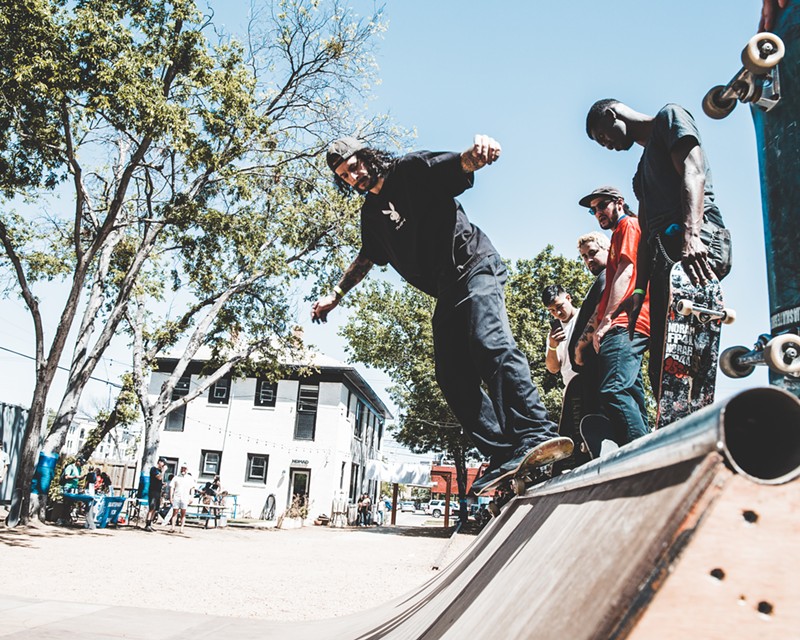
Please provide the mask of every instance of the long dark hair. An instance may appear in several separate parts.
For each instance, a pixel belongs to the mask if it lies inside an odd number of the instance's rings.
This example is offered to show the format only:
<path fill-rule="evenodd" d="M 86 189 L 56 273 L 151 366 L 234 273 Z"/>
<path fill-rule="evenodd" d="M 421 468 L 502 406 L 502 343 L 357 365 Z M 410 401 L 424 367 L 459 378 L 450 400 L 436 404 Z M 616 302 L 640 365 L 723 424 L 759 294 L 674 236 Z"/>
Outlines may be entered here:
<path fill-rule="evenodd" d="M 396 160 L 396 156 L 389 152 L 370 147 L 366 147 L 359 150 L 355 153 L 356 157 L 365 163 L 368 172 L 371 177 L 376 178 L 385 176 L 391 168 Z M 357 193 L 357 191 L 343 180 L 334 172 L 334 181 L 337 187 L 342 193 L 347 194 Z"/>

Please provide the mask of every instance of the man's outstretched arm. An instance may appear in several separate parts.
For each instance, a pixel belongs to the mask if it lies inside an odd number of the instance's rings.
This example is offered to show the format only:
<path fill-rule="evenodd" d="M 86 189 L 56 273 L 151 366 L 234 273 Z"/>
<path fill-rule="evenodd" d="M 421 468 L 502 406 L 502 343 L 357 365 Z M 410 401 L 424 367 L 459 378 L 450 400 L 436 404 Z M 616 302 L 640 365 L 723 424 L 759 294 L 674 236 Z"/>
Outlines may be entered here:
<path fill-rule="evenodd" d="M 466 173 L 471 173 L 483 167 L 496 161 L 499 157 L 501 153 L 501 147 L 499 143 L 491 137 L 477 133 L 474 138 L 473 145 L 461 154 L 461 162 L 462 170 Z"/>
<path fill-rule="evenodd" d="M 312 321 L 318 323 L 327 321 L 327 315 L 331 310 L 337 306 L 346 293 L 358 284 L 366 275 L 373 266 L 373 262 L 360 253 L 345 271 L 334 291 L 326 296 L 319 299 L 313 304 L 311 313 Z"/>

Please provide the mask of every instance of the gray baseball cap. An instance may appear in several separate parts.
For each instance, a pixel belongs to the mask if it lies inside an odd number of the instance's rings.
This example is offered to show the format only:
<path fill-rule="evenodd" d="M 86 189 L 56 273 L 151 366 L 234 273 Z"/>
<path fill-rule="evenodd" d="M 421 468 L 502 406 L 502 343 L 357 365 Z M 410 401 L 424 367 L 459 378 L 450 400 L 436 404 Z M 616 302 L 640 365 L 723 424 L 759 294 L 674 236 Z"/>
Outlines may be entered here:
<path fill-rule="evenodd" d="M 326 160 L 329 167 L 333 172 L 343 162 L 347 160 L 354 154 L 365 147 L 363 143 L 354 137 L 348 136 L 336 140 L 331 143 L 326 154 Z"/>
<path fill-rule="evenodd" d="M 579 206 L 586 207 L 590 206 L 592 200 L 599 197 L 607 197 L 617 199 L 624 199 L 624 197 L 618 189 L 612 186 L 603 186 L 594 190 L 589 194 L 579 200 Z"/>

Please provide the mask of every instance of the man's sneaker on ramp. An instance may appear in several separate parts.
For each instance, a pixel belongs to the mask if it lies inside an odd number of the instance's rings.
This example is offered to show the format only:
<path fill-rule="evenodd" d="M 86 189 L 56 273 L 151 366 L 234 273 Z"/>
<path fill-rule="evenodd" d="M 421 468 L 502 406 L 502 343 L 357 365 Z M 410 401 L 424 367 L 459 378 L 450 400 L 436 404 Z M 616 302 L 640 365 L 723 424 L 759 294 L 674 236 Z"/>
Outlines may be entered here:
<path fill-rule="evenodd" d="M 494 490 L 505 481 L 516 480 L 515 492 L 519 495 L 524 492 L 524 478 L 533 474 L 535 469 L 546 466 L 572 455 L 574 445 L 572 439 L 565 437 L 556 437 L 529 448 L 521 448 L 515 456 L 498 468 L 486 473 L 475 481 L 472 486 L 475 495 L 483 495 Z"/>

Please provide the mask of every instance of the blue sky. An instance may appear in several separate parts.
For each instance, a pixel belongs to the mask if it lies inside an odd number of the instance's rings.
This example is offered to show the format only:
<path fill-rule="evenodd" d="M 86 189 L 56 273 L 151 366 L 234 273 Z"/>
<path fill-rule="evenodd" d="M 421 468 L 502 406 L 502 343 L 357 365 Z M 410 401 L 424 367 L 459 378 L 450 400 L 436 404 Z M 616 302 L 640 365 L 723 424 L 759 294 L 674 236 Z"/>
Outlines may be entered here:
<path fill-rule="evenodd" d="M 503 146 L 500 162 L 477 173 L 475 187 L 460 198 L 471 220 L 483 229 L 506 259 L 531 258 L 549 243 L 564 255 L 575 257 L 575 238 L 597 226 L 576 200 L 598 185 L 616 184 L 637 208 L 630 186 L 641 148 L 619 153 L 607 151 L 586 138 L 585 113 L 596 99 L 612 96 L 649 115 L 670 101 L 684 105 L 697 119 L 712 169 L 718 203 L 734 240 L 734 267 L 724 284 L 726 304 L 738 310 L 737 323 L 723 329 L 722 347 L 750 343 L 769 328 L 760 190 L 753 128 L 749 109 L 741 105 L 725 121 L 712 121 L 701 112 L 701 100 L 711 86 L 727 82 L 739 68 L 739 54 L 746 41 L 757 31 L 760 0 L 678 0 L 654 2 L 628 0 L 543 2 L 536 0 L 481 2 L 473 0 L 395 0 L 384 8 L 390 25 L 377 49 L 381 82 L 368 109 L 391 114 L 396 124 L 416 130 L 415 149 L 464 150 L 477 132 L 494 136 Z M 0 351 L 0 401 L 28 405 L 33 384 L 33 366 L 28 360 Z M 310 325 L 308 304 L 298 303 L 297 320 L 306 326 L 306 338 L 332 357 L 345 360 L 344 343 L 336 334 L 345 314 L 338 308 L 327 325 Z M 1 346 L 29 354 L 34 351 L 30 322 L 19 302 L 4 299 L 0 304 L 6 324 Z M 249 2 L 242 0 L 211 0 L 218 17 L 232 33 L 241 32 Z M 718 375 L 718 395 L 723 396 L 768 381 L 762 370 L 738 382 Z M 125 370 L 126 354 L 117 350 L 98 368 L 97 376 L 115 378 Z M 91 385 L 86 401 L 100 403 L 109 396 L 105 385 Z M 388 378 L 372 370 L 365 376 L 379 392 Z M 63 381 L 57 381 L 49 404 L 55 404 Z"/>

